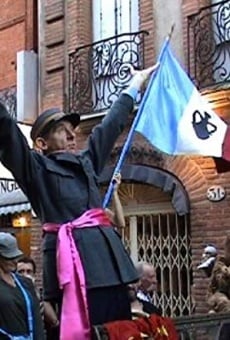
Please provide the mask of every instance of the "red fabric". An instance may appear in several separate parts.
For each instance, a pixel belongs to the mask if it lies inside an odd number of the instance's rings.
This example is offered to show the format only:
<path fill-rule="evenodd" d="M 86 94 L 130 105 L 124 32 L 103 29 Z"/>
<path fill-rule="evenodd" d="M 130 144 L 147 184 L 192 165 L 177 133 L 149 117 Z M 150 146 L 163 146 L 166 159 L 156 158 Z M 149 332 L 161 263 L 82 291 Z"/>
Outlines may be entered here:
<path fill-rule="evenodd" d="M 172 320 L 169 318 L 162 317 L 155 314 L 153 314 L 148 317 L 139 318 L 135 320 L 125 321 L 116 321 L 108 323 L 104 325 L 109 335 L 109 340 L 139 340 L 144 339 L 141 337 L 141 333 L 145 334 L 149 336 L 152 336 L 154 340 L 178 340 L 179 338 Z"/>

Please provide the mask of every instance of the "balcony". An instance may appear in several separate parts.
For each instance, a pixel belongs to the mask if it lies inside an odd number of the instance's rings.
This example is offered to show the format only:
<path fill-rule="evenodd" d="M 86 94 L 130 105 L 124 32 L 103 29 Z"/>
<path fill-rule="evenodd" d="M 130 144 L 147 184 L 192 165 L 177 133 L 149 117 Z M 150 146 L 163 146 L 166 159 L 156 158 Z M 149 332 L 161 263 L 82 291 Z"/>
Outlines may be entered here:
<path fill-rule="evenodd" d="M 11 87 L 9 88 L 5 88 L 7 89 L 0 90 L 0 101 L 5 105 L 8 110 L 9 114 L 15 119 L 17 118 L 16 104 L 16 89 L 15 87 Z"/>
<path fill-rule="evenodd" d="M 69 112 L 76 112 L 82 115 L 98 113 L 108 110 L 113 102 L 118 97 L 120 93 L 128 84 L 131 78 L 128 65 L 132 64 L 136 69 L 140 69 L 144 68 L 144 38 L 148 33 L 144 31 L 139 32 L 119 35 L 87 45 L 77 48 L 74 52 L 69 55 L 69 99 L 67 108 Z"/>
<path fill-rule="evenodd" d="M 230 86 L 230 0 L 226 0 L 220 2 L 212 1 L 212 5 L 203 8 L 197 13 L 188 17 L 188 28 L 187 32 L 188 50 L 188 65 L 189 73 L 192 79 L 198 87 L 203 89 L 214 85 L 219 87 Z"/>

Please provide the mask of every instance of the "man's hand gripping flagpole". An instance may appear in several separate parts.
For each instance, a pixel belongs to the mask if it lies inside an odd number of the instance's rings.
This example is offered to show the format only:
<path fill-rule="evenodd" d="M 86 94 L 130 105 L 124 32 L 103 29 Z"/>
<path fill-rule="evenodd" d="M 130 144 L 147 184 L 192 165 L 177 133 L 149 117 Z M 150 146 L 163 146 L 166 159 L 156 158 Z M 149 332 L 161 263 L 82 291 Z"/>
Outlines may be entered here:
<path fill-rule="evenodd" d="M 130 72 L 133 77 L 130 83 L 129 87 L 134 88 L 140 90 L 145 85 L 149 78 L 150 78 L 148 85 L 141 102 L 138 110 L 131 127 L 124 145 L 119 159 L 115 167 L 112 177 L 113 178 L 116 173 L 120 173 L 123 164 L 130 147 L 136 126 L 139 120 L 142 113 L 142 103 L 144 103 L 147 96 L 151 87 L 152 81 L 153 83 L 158 68 L 161 63 L 162 58 L 171 38 L 175 25 L 173 24 L 169 33 L 164 42 L 156 64 L 146 69 L 142 70 L 134 70 L 130 64 Z M 114 185 L 115 183 L 111 180 L 103 201 L 103 208 L 105 208 L 109 205 L 114 189 Z"/>

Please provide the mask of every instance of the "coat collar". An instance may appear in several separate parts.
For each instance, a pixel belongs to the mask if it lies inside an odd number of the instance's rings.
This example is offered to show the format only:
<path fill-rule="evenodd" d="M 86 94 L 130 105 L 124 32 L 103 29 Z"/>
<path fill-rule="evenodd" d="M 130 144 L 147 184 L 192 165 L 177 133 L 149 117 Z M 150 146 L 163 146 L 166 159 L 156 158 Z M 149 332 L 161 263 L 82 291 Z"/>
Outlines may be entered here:
<path fill-rule="evenodd" d="M 48 154 L 48 158 L 58 161 L 69 162 L 69 163 L 80 164 L 81 153 L 76 153 L 76 154 L 65 152 L 56 152 L 49 155 Z"/>

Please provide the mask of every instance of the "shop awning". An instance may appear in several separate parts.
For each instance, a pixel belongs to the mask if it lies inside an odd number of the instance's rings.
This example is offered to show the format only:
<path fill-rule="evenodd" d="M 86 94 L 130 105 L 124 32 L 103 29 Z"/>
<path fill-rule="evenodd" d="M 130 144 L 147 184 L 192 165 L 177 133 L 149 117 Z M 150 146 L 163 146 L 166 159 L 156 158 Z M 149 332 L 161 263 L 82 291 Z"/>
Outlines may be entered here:
<path fill-rule="evenodd" d="M 25 194 L 19 189 L 18 189 L 11 192 L 8 192 L 0 196 L 0 215 L 4 215 L 18 213 L 22 212 L 29 211 L 32 209 L 30 204 Z"/>

